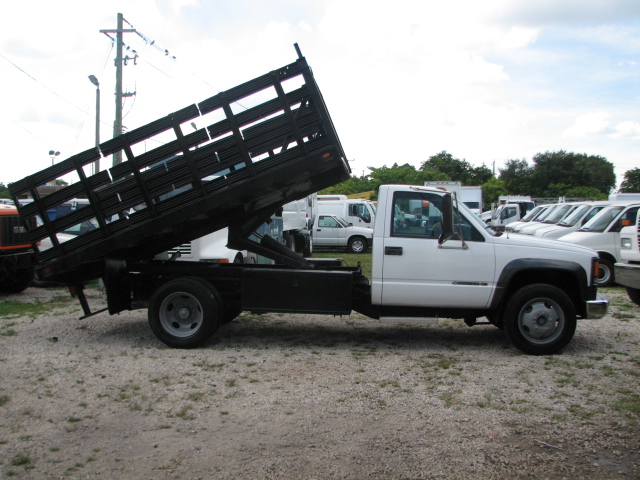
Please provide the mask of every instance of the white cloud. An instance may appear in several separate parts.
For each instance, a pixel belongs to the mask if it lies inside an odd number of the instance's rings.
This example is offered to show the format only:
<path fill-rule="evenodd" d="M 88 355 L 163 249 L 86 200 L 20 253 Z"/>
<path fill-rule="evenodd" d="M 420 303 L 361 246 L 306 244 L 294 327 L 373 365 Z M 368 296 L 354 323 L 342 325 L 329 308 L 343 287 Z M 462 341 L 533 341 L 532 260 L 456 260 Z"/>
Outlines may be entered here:
<path fill-rule="evenodd" d="M 574 124 L 563 132 L 563 137 L 568 138 L 576 138 L 585 137 L 589 135 L 607 132 L 610 124 L 609 115 L 605 112 L 597 112 L 595 113 L 583 114 L 576 117 Z"/>
<path fill-rule="evenodd" d="M 640 139 L 640 123 L 631 121 L 626 121 L 617 124 L 614 128 L 615 133 L 611 134 L 611 137 L 616 139 L 623 138 Z"/>

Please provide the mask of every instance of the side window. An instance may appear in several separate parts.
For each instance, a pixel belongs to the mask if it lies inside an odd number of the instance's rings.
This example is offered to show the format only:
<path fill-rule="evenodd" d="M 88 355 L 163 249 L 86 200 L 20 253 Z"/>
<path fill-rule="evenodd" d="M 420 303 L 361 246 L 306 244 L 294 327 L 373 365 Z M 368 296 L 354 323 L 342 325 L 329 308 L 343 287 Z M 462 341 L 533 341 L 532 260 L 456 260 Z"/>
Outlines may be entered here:
<path fill-rule="evenodd" d="M 357 216 L 362 219 L 365 223 L 370 223 L 371 221 L 371 217 L 368 210 L 364 204 L 361 204 L 357 205 Z"/>
<path fill-rule="evenodd" d="M 503 219 L 507 219 L 512 217 L 516 215 L 516 208 L 514 207 L 507 207 L 503 212 L 502 217 Z"/>
<path fill-rule="evenodd" d="M 333 228 L 338 227 L 338 225 L 336 221 L 333 217 L 329 216 L 320 216 L 319 219 L 318 226 L 320 227 Z"/>
<path fill-rule="evenodd" d="M 393 236 L 438 239 L 442 231 L 442 197 L 438 195 L 424 192 L 396 192 L 394 196 L 394 216 L 391 231 Z M 461 227 L 465 241 L 484 241 L 485 239 L 467 219 L 456 211 L 454 219 L 456 226 L 456 230 Z"/>
<path fill-rule="evenodd" d="M 635 226 L 637 219 L 637 215 L 639 207 L 633 207 L 624 212 L 621 216 L 616 222 L 615 226 L 610 230 L 613 232 L 619 232 L 623 227 L 630 226 Z"/>
<path fill-rule="evenodd" d="M 442 213 L 441 211 L 442 199 L 439 195 L 417 192 L 397 192 L 394 196 L 394 209 L 395 213 L 393 218 L 392 235 L 397 236 L 432 238 L 437 239 L 442 231 Z"/>

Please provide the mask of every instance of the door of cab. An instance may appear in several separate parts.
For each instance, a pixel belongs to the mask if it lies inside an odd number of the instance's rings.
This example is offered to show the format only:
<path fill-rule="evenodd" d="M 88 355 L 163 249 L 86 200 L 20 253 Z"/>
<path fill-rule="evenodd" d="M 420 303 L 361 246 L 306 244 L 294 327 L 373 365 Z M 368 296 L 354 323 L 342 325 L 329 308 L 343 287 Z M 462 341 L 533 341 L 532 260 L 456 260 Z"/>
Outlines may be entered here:
<path fill-rule="evenodd" d="M 381 285 L 381 301 L 383 305 L 426 306 L 440 306 L 470 308 L 482 308 L 488 306 L 495 283 L 495 262 L 494 245 L 490 236 L 485 236 L 465 217 L 458 215 L 456 223 L 462 222 L 463 234 L 467 248 L 463 248 L 463 243 L 458 239 L 450 239 L 439 249 L 438 238 L 442 230 L 442 196 L 422 191 L 397 191 L 393 197 L 394 206 L 403 211 L 411 211 L 410 207 L 416 204 L 424 204 L 422 219 L 400 229 L 391 218 L 385 228 Z"/>

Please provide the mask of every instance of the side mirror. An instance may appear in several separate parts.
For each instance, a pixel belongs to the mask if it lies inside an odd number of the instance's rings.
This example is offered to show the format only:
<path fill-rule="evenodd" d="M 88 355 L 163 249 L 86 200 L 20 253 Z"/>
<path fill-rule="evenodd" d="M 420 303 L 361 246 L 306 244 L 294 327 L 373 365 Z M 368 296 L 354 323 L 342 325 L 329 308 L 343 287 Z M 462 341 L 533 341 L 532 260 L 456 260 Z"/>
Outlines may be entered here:
<path fill-rule="evenodd" d="M 449 193 L 443 196 L 442 209 L 443 209 L 442 213 L 443 217 L 442 224 L 442 232 L 438 240 L 438 244 L 441 245 L 453 237 L 455 233 L 454 230 L 454 219 L 453 204 L 452 195 Z"/>

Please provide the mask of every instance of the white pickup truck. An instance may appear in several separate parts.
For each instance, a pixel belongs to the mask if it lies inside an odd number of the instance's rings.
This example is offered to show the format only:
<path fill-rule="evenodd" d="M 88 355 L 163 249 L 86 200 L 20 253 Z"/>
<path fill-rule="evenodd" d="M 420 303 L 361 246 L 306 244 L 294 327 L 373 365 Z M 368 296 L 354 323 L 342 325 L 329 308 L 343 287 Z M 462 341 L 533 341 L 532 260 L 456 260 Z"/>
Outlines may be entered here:
<path fill-rule="evenodd" d="M 640 306 L 640 224 L 637 217 L 635 225 L 631 225 L 623 228 L 620 232 L 620 252 L 621 262 L 614 265 L 617 283 L 625 287 L 629 297 L 635 304 Z M 637 216 L 640 217 L 640 212 Z"/>
<path fill-rule="evenodd" d="M 373 241 L 373 229 L 366 227 L 354 226 L 349 223 L 343 218 L 337 215 L 325 214 L 319 214 L 317 224 L 313 229 L 313 246 L 321 248 L 345 248 L 352 253 L 365 253 L 370 249 Z"/>

